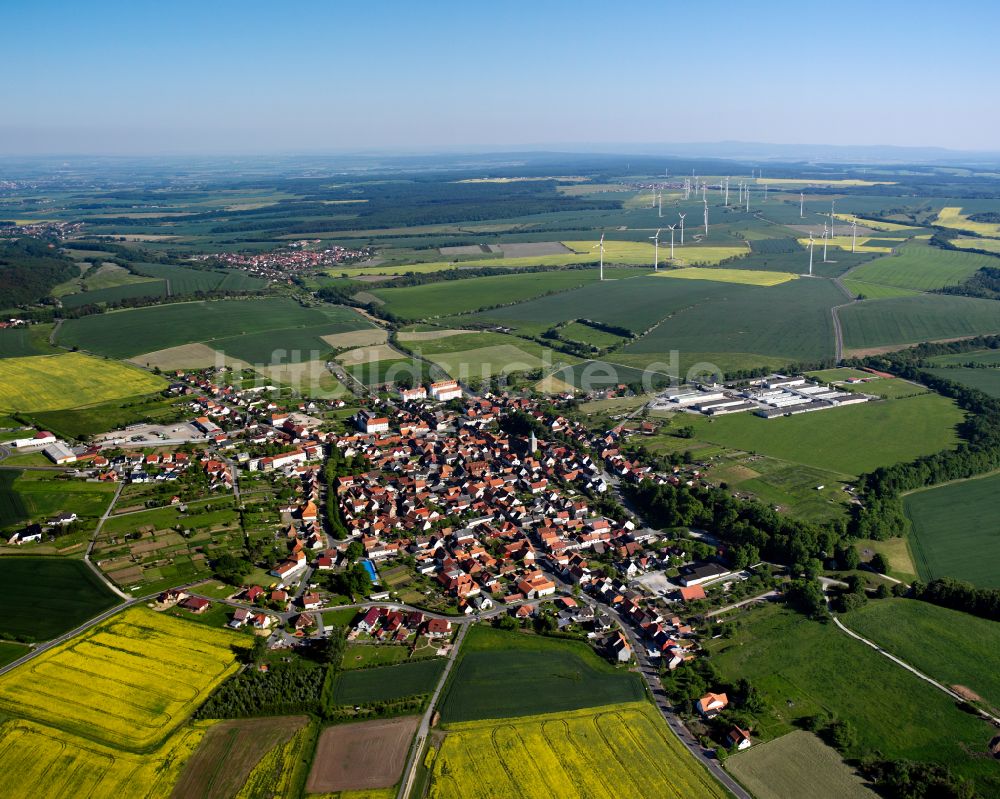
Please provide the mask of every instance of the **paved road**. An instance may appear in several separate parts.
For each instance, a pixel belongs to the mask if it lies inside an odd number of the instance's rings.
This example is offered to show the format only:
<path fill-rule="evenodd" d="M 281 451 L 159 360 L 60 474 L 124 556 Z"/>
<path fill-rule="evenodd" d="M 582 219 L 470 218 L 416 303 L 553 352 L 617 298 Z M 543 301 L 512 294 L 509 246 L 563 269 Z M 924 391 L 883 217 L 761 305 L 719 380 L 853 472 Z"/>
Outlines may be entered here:
<path fill-rule="evenodd" d="M 842 631 L 851 637 L 865 644 L 912 674 L 946 694 L 954 700 L 961 702 L 968 701 L 955 691 L 930 677 L 870 640 L 865 638 L 846 627 L 836 615 L 831 614 L 834 624 Z M 1000 719 L 980 709 L 978 713 L 994 724 L 1000 726 Z"/>
<path fill-rule="evenodd" d="M 397 794 L 397 799 L 407 799 L 415 777 L 419 758 L 430 729 L 430 723 L 436 710 L 438 700 L 456 659 L 469 626 L 461 626 L 454 642 L 453 648 L 423 717 L 410 750 L 404 779 Z"/>

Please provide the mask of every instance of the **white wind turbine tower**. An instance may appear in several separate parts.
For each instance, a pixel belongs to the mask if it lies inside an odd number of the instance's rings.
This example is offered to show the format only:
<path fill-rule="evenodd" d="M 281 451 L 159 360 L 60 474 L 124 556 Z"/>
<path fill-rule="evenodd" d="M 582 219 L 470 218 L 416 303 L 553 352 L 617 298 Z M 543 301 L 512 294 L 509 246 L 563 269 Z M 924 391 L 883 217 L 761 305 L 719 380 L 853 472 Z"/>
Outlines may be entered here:
<path fill-rule="evenodd" d="M 659 236 L 662 228 L 658 228 L 655 235 L 649 238 L 654 241 L 654 272 L 658 271 L 658 246 Z"/>
<path fill-rule="evenodd" d="M 813 276 L 813 255 L 814 241 L 813 234 L 810 230 L 809 247 L 809 276 Z"/>
<path fill-rule="evenodd" d="M 833 234 L 833 229 L 835 222 L 834 223 L 835 217 L 835 199 L 831 201 L 830 223 L 831 231 L 831 237 Z"/>
<path fill-rule="evenodd" d="M 707 200 L 703 199 L 704 209 L 704 224 L 705 236 L 707 239 L 709 231 L 708 212 Z"/>
<path fill-rule="evenodd" d="M 823 264 L 828 263 L 827 254 L 828 239 L 829 235 L 827 223 L 824 223 L 823 242 Z"/>
<path fill-rule="evenodd" d="M 857 226 L 857 218 L 855 217 L 852 221 L 851 225 L 852 229 L 852 254 L 856 252 Z"/>
<path fill-rule="evenodd" d="M 749 213 L 750 209 L 750 187 L 748 183 L 745 192 L 745 198 L 746 212 Z"/>
<path fill-rule="evenodd" d="M 767 200 L 768 188 L 768 184 L 764 184 L 764 190 L 763 201 L 766 202 Z"/>
<path fill-rule="evenodd" d="M 729 208 L 729 179 L 728 175 L 725 179 L 724 190 L 725 194 L 724 201 L 724 205 Z"/>
<path fill-rule="evenodd" d="M 707 182 L 702 181 L 702 188 L 703 202 L 707 202 Z"/>
<path fill-rule="evenodd" d="M 605 235 L 602 233 L 599 243 L 591 248 L 595 249 L 599 248 L 600 252 L 600 266 L 599 279 L 602 283 L 604 281 L 603 272 L 604 244 Z"/>
<path fill-rule="evenodd" d="M 800 192 L 800 219 L 804 217 L 804 192 Z"/>
<path fill-rule="evenodd" d="M 668 225 L 667 227 L 670 231 L 671 235 L 670 252 L 670 261 L 673 262 L 674 258 L 674 233 L 676 225 Z"/>
<path fill-rule="evenodd" d="M 658 218 L 662 218 L 662 189 L 658 194 Z"/>
<path fill-rule="evenodd" d="M 683 246 L 684 244 L 684 221 L 686 214 L 679 213 L 680 223 L 680 245 Z"/>

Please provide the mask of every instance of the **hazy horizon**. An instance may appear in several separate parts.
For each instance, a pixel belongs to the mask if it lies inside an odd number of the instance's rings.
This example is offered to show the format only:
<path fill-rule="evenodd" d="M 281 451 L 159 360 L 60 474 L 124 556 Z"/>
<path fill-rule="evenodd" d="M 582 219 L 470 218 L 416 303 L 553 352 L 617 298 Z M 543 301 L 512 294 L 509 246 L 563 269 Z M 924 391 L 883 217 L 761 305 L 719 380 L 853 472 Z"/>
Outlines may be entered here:
<path fill-rule="evenodd" d="M 982 1 L 961 3 L 963 13 L 935 17 L 932 29 L 910 3 L 841 3 L 833 11 L 778 2 L 749 7 L 717 2 L 678 8 L 643 1 L 609 9 L 596 2 L 506 5 L 502 12 L 449 1 L 427 7 L 391 2 L 369 5 L 298 4 L 288 13 L 258 2 L 180 3 L 144 8 L 116 1 L 98 7 L 45 0 L 8 10 L 8 29 L 22 32 L 7 46 L 8 62 L 15 64 L 0 125 L 0 155 L 117 155 L 476 151 L 650 146 L 651 142 L 759 142 L 778 147 L 835 146 L 943 148 L 969 152 L 995 151 L 1000 106 L 986 97 L 974 76 L 996 74 L 1000 58 L 991 41 L 1000 10 Z M 960 124 L 974 112 L 976 124 Z"/>

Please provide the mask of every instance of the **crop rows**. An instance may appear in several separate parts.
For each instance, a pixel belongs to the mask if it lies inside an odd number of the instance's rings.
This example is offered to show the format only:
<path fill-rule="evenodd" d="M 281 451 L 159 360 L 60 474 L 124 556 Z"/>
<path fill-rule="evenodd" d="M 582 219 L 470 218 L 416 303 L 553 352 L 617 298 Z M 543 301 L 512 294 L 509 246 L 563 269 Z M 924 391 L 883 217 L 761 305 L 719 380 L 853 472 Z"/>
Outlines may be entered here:
<path fill-rule="evenodd" d="M 141 609 L 131 609 L 78 639 L 59 646 L 35 659 L 29 667 L 15 671 L 0 680 L 0 708 L 73 731 L 79 731 L 96 740 L 135 749 L 150 746 L 184 720 L 199 700 L 229 673 L 235 663 L 227 633 L 193 625 Z"/>
<path fill-rule="evenodd" d="M 514 719 L 507 722 L 477 722 L 453 725 L 434 763 L 429 795 L 435 799 L 469 798 L 487 796 L 496 799 L 511 797 L 579 797 L 583 799 L 613 799 L 620 796 L 657 796 L 684 799 L 724 796 L 722 789 L 662 727 L 662 723 L 647 705 L 626 705 L 566 714 Z"/>

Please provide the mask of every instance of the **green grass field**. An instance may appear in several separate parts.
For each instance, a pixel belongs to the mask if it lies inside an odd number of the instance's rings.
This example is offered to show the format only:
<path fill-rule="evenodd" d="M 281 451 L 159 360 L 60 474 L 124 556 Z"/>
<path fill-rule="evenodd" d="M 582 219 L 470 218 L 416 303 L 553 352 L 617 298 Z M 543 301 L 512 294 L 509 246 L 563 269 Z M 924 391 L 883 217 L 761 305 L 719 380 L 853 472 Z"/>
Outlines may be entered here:
<path fill-rule="evenodd" d="M 180 418 L 187 411 L 182 406 L 184 398 L 165 398 L 157 393 L 83 407 L 33 413 L 30 418 L 35 425 L 64 438 L 78 438 L 85 435 L 92 435 L 120 428 L 139 422 L 165 423 Z"/>
<path fill-rule="evenodd" d="M 163 379 L 131 366 L 78 353 L 66 353 L 58 355 L 0 359 L 0 409 L 31 413 L 84 406 L 159 391 L 167 386 Z"/>
<path fill-rule="evenodd" d="M 82 481 L 78 479 L 63 479 L 57 474 L 49 472 L 23 471 L 12 484 L 11 490 L 16 492 L 23 506 L 27 519 L 42 522 L 60 512 L 75 512 L 83 519 L 95 519 L 101 516 L 107 508 L 114 494 L 115 488 L 112 484 Z"/>
<path fill-rule="evenodd" d="M 993 397 L 1000 398 L 1000 369 L 992 368 L 934 368 L 926 370 L 938 376 L 981 391 Z"/>
<path fill-rule="evenodd" d="M 764 297 L 772 297 L 780 289 L 697 280 L 666 280 L 652 275 L 630 279 L 591 283 L 579 289 L 477 314 L 474 318 L 493 321 L 517 328 L 524 323 L 549 324 L 580 318 L 621 326 L 633 331 L 642 332 L 667 316 L 683 309 L 731 299 L 734 304 L 759 293 Z"/>
<path fill-rule="evenodd" d="M 942 366 L 946 366 L 972 364 L 979 364 L 989 366 L 1000 366 L 1000 349 L 988 349 L 948 355 L 935 356 L 929 359 L 933 363 Z"/>
<path fill-rule="evenodd" d="M 595 282 L 598 276 L 595 269 L 527 273 L 473 278 L 397 288 L 377 288 L 369 291 L 386 303 L 382 308 L 407 319 L 422 319 L 464 313 L 488 306 L 523 301 L 553 292 L 563 291 Z"/>
<path fill-rule="evenodd" d="M 48 640 L 74 628 L 117 603 L 117 599 L 82 561 L 52 558 L 0 557 L 0 581 L 5 588 L 0 599 L 0 637 L 14 637 L 32 641 Z"/>
<path fill-rule="evenodd" d="M 842 281 L 843 285 L 856 297 L 872 300 L 888 299 L 898 297 L 917 296 L 920 292 L 908 289 L 865 282 L 849 278 Z"/>
<path fill-rule="evenodd" d="M 912 524 L 911 545 L 920 577 L 925 580 L 941 577 L 953 577 L 984 587 L 1000 587 L 1000 572 L 996 567 L 1000 554 L 1000 525 L 998 521 L 996 499 L 1000 492 L 1000 474 L 959 482 L 913 493 L 904 498 L 904 508 Z"/>
<path fill-rule="evenodd" d="M 679 349 L 687 362 L 709 359 L 700 355 L 710 353 L 750 353 L 779 358 L 789 361 L 816 360 L 833 355 L 834 335 L 829 309 L 844 302 L 843 295 L 830 280 L 795 280 L 767 288 L 726 285 L 723 291 L 702 299 L 690 297 L 683 307 L 673 309 L 651 333 L 625 347 L 625 354 L 665 353 Z M 631 309 L 621 309 L 625 314 Z"/>
<path fill-rule="evenodd" d="M 109 304 L 136 297 L 154 297 L 161 298 L 167 296 L 167 282 L 160 280 L 144 280 L 137 282 L 132 282 L 116 286 L 111 286 L 104 288 L 97 288 L 82 292 L 67 295 L 61 298 L 62 305 L 67 308 L 77 308 L 86 305 Z"/>
<path fill-rule="evenodd" d="M 993 708 L 1000 708 L 1000 672 L 995 668 L 994 654 L 1000 650 L 1000 623 L 924 602 L 907 599 L 890 599 L 870 603 L 842 617 L 842 622 L 852 630 L 873 641 L 926 674 L 949 686 L 960 685 L 972 690 Z"/>
<path fill-rule="evenodd" d="M 144 263 L 136 263 L 131 266 L 136 272 L 166 281 L 169 285 L 169 291 L 172 296 L 219 290 L 239 291 L 244 290 L 259 290 L 267 286 L 266 281 L 252 277 L 241 271 L 231 270 L 208 270 L 194 269 L 168 264 Z"/>
<path fill-rule="evenodd" d="M 39 345 L 33 336 L 34 332 L 31 327 L 0 329 L 0 358 L 6 358 L 26 356 L 40 354 L 45 351 Z M 45 326 L 47 330 L 51 326 Z"/>
<path fill-rule="evenodd" d="M 371 325 L 352 310 L 339 306 L 303 307 L 292 299 L 276 297 L 258 300 L 232 300 L 180 303 L 101 314 L 66 321 L 60 330 L 59 343 L 63 346 L 76 346 L 82 349 L 116 358 L 125 358 L 193 342 L 212 342 L 271 331 L 287 331 L 294 328 L 322 328 L 328 334 L 364 328 Z M 271 348 L 284 347 L 282 339 L 275 337 Z"/>
<path fill-rule="evenodd" d="M 887 399 L 898 399 L 927 393 L 930 389 L 899 378 L 880 378 L 860 384 L 843 384 L 837 387 L 843 390 L 877 396 Z"/>
<path fill-rule="evenodd" d="M 0 471 L 0 530 L 19 524 L 29 518 L 27 509 L 20 495 L 14 488 L 16 481 L 22 473 L 15 470 L 5 469 Z"/>
<path fill-rule="evenodd" d="M 27 654 L 30 650 L 28 646 L 9 642 L 0 642 L 0 667 L 4 666 Z"/>
<path fill-rule="evenodd" d="M 791 416 L 765 419 L 746 413 L 713 418 L 700 416 L 683 419 L 694 428 L 696 439 L 847 475 L 856 475 L 952 446 L 958 441 L 954 428 L 964 415 L 951 401 L 933 393 L 883 402 L 874 402 Z"/>
<path fill-rule="evenodd" d="M 831 624 L 822 624 L 778 606 L 766 606 L 743 614 L 734 638 L 703 641 L 715 665 L 728 681 L 747 678 L 761 693 L 768 710 L 757 715 L 759 736 L 768 740 L 792 731 L 798 721 L 821 713 L 848 721 L 857 731 L 860 750 L 880 751 L 886 757 L 941 762 L 963 777 L 975 779 L 982 795 L 995 795 L 1000 789 L 1000 776 L 990 759 L 982 755 L 994 732 L 988 724 L 957 708 L 950 698 L 860 642 L 854 640 Z"/>
<path fill-rule="evenodd" d="M 597 705 L 636 701 L 644 697 L 643 683 L 636 673 L 619 671 L 601 659 L 584 643 L 563 641 L 516 632 L 509 632 L 477 626 L 468 635 L 441 702 L 442 721 L 446 723 L 567 711 Z"/>
<path fill-rule="evenodd" d="M 400 358 L 380 360 L 353 365 L 347 368 L 348 372 L 365 385 L 377 385 L 402 379 L 409 378 L 415 384 L 428 379 L 428 366 L 426 362 L 414 359 Z"/>
<path fill-rule="evenodd" d="M 820 738 L 808 732 L 799 730 L 732 756 L 725 761 L 725 769 L 750 790 L 756 799 L 785 799 L 808 796 L 812 799 L 877 799 L 878 795 L 866 787 L 863 778 L 844 762 L 838 752 L 825 744 Z"/>
<path fill-rule="evenodd" d="M 928 341 L 1000 332 L 1000 303 L 992 300 L 947 295 L 923 295 L 857 303 L 841 309 L 839 314 L 844 330 L 844 344 L 847 349 L 861 349 L 894 345 L 904 345 Z"/>
<path fill-rule="evenodd" d="M 937 248 L 922 240 L 913 240 L 898 248 L 898 254 L 876 259 L 855 269 L 851 274 L 851 279 L 871 284 L 921 291 L 928 291 L 962 283 L 982 267 L 991 265 L 992 257 Z"/>
<path fill-rule="evenodd" d="M 444 668 L 445 660 L 440 658 L 428 658 L 394 665 L 340 672 L 335 679 L 333 702 L 339 705 L 352 705 L 391 700 L 414 695 L 432 693 Z"/>

